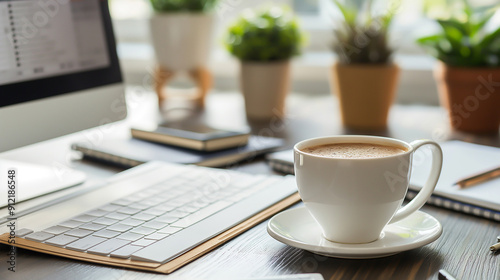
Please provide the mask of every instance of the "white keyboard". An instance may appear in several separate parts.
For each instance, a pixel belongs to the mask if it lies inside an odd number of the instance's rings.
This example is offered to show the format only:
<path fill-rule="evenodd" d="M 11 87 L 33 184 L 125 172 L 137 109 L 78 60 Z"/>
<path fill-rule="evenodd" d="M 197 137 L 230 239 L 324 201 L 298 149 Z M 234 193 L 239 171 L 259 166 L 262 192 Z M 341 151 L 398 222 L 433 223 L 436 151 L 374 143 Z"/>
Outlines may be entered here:
<path fill-rule="evenodd" d="M 296 192 L 295 179 L 291 177 L 264 175 L 252 175 L 234 171 L 193 166 L 174 165 L 163 163 L 154 163 L 154 174 L 162 174 L 151 177 L 151 173 L 129 172 L 135 181 L 144 182 L 140 190 L 111 202 L 94 208 L 37 232 L 25 229 L 17 233 L 17 237 L 90 254 L 159 263 L 164 263 L 245 220 L 268 207 Z M 131 179 L 130 175 L 119 180 L 125 183 Z"/>

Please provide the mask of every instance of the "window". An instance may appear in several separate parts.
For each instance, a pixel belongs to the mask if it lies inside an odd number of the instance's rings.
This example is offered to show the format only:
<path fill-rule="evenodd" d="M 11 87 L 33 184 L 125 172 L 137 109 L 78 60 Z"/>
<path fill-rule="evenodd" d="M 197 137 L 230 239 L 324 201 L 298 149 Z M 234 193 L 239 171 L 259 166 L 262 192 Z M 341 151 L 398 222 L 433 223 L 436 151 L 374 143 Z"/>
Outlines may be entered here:
<path fill-rule="evenodd" d="M 304 50 L 303 55 L 295 60 L 293 73 L 294 85 L 300 84 L 301 81 L 306 81 L 303 85 L 298 87 L 297 91 L 318 92 L 329 92 L 329 86 L 326 74 L 334 58 L 330 48 L 334 41 L 332 29 L 341 15 L 331 0 L 219 0 L 224 9 L 215 10 L 217 20 L 215 26 L 213 51 L 211 68 L 216 78 L 230 82 L 226 84 L 217 81 L 217 87 L 234 90 L 237 86 L 235 79 L 237 71 L 237 64 L 221 46 L 220 41 L 228 25 L 245 9 L 258 7 L 270 3 L 278 5 L 289 5 L 300 19 L 301 26 L 308 34 L 308 43 Z M 395 56 L 404 73 L 400 82 L 399 101 L 407 103 L 416 102 L 438 104 L 436 88 L 432 79 L 432 69 L 434 65 L 434 60 L 424 52 L 415 42 L 416 38 L 433 32 L 437 26 L 435 22 L 427 18 L 424 13 L 424 2 L 431 1 L 433 5 L 457 0 L 401 0 L 401 5 L 391 27 L 390 40 L 396 51 Z M 150 45 L 148 19 L 152 11 L 149 0 L 109 0 L 116 34 L 120 45 L 119 52 L 125 72 L 125 76 L 129 82 L 140 82 L 145 73 L 154 63 L 152 49 Z M 499 0 L 468 0 L 476 6 L 496 4 Z M 500 13 L 496 13 L 496 26 L 500 25 Z M 363 0 L 343 0 L 355 2 L 363 2 Z M 137 79 L 130 79 L 132 71 Z M 374 1 L 387 4 L 386 0 Z"/>

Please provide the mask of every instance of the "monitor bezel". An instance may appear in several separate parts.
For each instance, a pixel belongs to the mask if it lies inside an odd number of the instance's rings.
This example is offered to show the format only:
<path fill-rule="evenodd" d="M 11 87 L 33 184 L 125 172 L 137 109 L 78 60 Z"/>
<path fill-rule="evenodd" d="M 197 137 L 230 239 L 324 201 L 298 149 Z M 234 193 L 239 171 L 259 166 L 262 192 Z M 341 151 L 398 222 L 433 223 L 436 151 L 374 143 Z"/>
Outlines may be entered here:
<path fill-rule="evenodd" d="M 34 80 L 24 81 L 4 85 L 0 85 L 0 107 L 3 107 L 65 94 L 75 93 L 84 90 L 111 84 L 122 83 L 122 78 L 116 48 L 116 42 L 112 26 L 112 23 L 109 11 L 108 2 L 99 0 L 101 10 L 101 14 L 110 63 L 107 67 L 62 75 Z"/>

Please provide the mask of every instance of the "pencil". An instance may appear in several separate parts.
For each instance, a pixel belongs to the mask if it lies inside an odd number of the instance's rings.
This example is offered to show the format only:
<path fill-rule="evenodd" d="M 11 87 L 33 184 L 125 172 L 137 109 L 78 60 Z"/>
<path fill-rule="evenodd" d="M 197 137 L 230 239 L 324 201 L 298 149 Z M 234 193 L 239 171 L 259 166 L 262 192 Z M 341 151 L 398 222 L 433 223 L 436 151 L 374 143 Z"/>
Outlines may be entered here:
<path fill-rule="evenodd" d="M 461 188 L 466 188 L 470 186 L 474 185 L 490 180 L 499 176 L 500 176 L 500 167 L 497 167 L 490 170 L 485 171 L 480 173 L 474 174 L 465 178 L 461 179 L 454 184 L 457 185 Z"/>
<path fill-rule="evenodd" d="M 490 251 L 495 251 L 500 250 L 500 242 L 495 244 L 490 247 Z"/>
<path fill-rule="evenodd" d="M 455 280 L 457 279 L 453 277 L 450 273 L 443 269 L 441 269 L 439 270 L 438 279 L 441 280 Z"/>

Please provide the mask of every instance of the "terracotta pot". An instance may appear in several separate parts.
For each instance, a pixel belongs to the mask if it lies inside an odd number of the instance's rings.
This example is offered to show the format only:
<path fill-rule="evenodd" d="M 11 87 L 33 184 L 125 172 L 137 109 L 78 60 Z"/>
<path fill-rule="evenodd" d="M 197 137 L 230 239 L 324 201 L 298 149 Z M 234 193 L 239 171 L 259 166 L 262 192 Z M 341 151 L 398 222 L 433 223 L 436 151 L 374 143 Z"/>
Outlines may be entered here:
<path fill-rule="evenodd" d="M 207 64 L 212 42 L 214 15 L 209 13 L 199 13 L 178 12 L 174 13 L 155 13 L 150 19 L 150 25 L 151 37 L 156 56 L 157 62 L 165 69 L 172 71 L 185 71 L 202 68 Z"/>
<path fill-rule="evenodd" d="M 332 66 L 332 87 L 336 88 L 339 101 L 343 125 L 350 128 L 365 130 L 381 130 L 386 128 L 389 111 L 395 97 L 399 72 L 399 68 L 396 64 L 373 65 L 346 65 L 337 63 Z"/>
<path fill-rule="evenodd" d="M 285 114 L 285 101 L 289 88 L 290 62 L 288 61 L 263 63 L 257 62 L 241 62 L 240 80 L 242 92 L 244 97 L 246 114 L 249 119 L 258 120 L 269 120 L 273 117 L 283 117 Z"/>
<path fill-rule="evenodd" d="M 500 125 L 500 68 L 474 68 L 452 67 L 446 65 L 440 62 L 437 66 L 434 72 L 437 83 L 441 104 L 448 110 L 449 114 L 451 127 L 456 130 L 472 133 L 485 134 L 498 134 Z"/>

